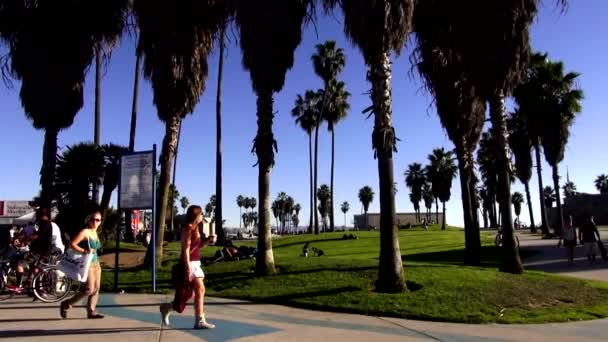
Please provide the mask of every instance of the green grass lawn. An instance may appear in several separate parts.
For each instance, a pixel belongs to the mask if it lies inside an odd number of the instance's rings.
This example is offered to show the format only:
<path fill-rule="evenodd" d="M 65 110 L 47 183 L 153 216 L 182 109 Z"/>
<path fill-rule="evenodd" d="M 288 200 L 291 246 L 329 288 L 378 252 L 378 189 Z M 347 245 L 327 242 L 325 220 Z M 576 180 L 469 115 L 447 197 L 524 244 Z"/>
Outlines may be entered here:
<path fill-rule="evenodd" d="M 464 237 L 462 230 L 453 229 L 442 231 L 434 229 L 430 231 L 404 231 L 399 234 L 409 292 L 401 294 L 382 294 L 374 292 L 374 282 L 377 276 L 379 232 L 355 232 L 359 240 L 341 240 L 342 233 L 328 233 L 317 236 L 308 235 L 280 238 L 272 242 L 278 274 L 273 276 L 257 277 L 253 275 L 254 260 L 218 263 L 205 268 L 207 292 L 210 296 L 228 297 L 314 309 L 440 321 L 480 323 L 532 323 L 590 319 L 608 316 L 608 284 L 594 283 L 537 272 L 528 271 L 523 275 L 513 275 L 496 272 L 501 252 L 491 245 L 494 236 L 484 234 L 483 261 L 482 267 L 470 267 L 462 265 Z M 150 291 L 150 272 L 143 270 L 122 271 L 120 287 L 129 293 Z M 158 286 L 162 292 L 170 291 L 170 269 L 179 256 L 179 244 L 169 244 L 164 265 L 158 269 Z M 300 257 L 302 247 L 307 241 L 327 254 L 322 257 Z M 112 289 L 113 276 L 111 272 L 104 272 L 103 289 Z M 212 256 L 218 248 L 211 247 L 204 250 L 204 256 Z"/>

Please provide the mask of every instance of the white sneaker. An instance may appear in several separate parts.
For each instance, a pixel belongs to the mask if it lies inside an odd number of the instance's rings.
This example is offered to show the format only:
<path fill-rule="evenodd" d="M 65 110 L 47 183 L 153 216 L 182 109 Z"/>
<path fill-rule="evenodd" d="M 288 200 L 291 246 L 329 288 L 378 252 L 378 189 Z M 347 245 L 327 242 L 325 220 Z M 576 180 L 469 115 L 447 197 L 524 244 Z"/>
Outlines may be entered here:
<path fill-rule="evenodd" d="M 207 322 L 204 316 L 195 321 L 194 328 L 195 329 L 211 329 L 215 328 L 215 325 Z"/>
<path fill-rule="evenodd" d="M 170 303 L 164 303 L 159 306 L 159 310 L 161 314 L 162 321 L 162 325 L 166 326 L 170 326 L 169 316 L 172 309 L 172 304 Z"/>

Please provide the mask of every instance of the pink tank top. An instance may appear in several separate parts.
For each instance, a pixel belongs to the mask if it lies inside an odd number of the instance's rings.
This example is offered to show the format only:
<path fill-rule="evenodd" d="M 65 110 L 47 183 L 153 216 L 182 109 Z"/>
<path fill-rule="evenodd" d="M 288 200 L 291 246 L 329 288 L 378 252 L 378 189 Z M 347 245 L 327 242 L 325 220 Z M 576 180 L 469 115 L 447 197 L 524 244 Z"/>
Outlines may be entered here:
<path fill-rule="evenodd" d="M 202 246 L 202 241 L 200 237 L 199 237 L 191 244 L 190 253 L 190 261 L 199 261 L 200 259 L 200 250 Z"/>

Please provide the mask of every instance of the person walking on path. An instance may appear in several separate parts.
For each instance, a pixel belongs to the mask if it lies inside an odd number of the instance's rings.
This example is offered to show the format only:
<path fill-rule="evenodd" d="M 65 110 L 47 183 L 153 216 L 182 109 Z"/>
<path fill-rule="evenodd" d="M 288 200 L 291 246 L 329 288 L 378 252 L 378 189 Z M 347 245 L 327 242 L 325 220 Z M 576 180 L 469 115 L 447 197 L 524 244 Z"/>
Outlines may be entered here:
<path fill-rule="evenodd" d="M 73 297 L 62 302 L 60 306 L 60 315 L 63 319 L 67 318 L 68 310 L 76 303 L 87 296 L 87 318 L 92 319 L 100 319 L 105 317 L 96 311 L 96 307 L 98 300 L 101 281 L 101 269 L 97 252 L 101 245 L 97 232 L 102 220 L 102 213 L 97 209 L 91 211 L 86 220 L 87 227 L 81 230 L 71 242 L 69 246 L 77 252 L 84 254 L 93 254 L 86 282 L 82 284 L 77 294 Z"/>
<path fill-rule="evenodd" d="M 577 243 L 577 239 L 576 228 L 573 223 L 573 219 L 571 215 L 569 215 L 564 228 L 564 232 L 562 236 L 563 244 L 567 252 L 568 264 L 571 265 L 574 263 L 575 248 Z"/>
<path fill-rule="evenodd" d="M 194 329 L 211 329 L 216 326 L 206 321 L 204 310 L 204 297 L 205 289 L 203 280 L 204 278 L 204 273 L 201 267 L 200 256 L 200 251 L 204 246 L 215 243 L 216 235 L 211 235 L 203 241 L 199 230 L 199 224 L 203 220 L 201 207 L 197 205 L 193 205 L 188 208 L 186 215 L 187 224 L 182 231 L 182 251 L 179 264 L 174 267 L 173 277 L 175 284 L 175 297 L 172 303 L 162 303 L 159 308 L 162 318 L 162 324 L 166 326 L 170 326 L 169 315 L 173 310 L 181 314 L 184 310 L 187 302 L 192 296 L 194 291 L 194 298 L 195 318 Z"/>
<path fill-rule="evenodd" d="M 599 232 L 593 220 L 593 216 L 589 216 L 588 220 L 582 227 L 579 232 L 579 238 L 584 246 L 585 252 L 588 259 L 590 263 L 595 262 L 598 249 L 597 242 L 600 238 Z"/>

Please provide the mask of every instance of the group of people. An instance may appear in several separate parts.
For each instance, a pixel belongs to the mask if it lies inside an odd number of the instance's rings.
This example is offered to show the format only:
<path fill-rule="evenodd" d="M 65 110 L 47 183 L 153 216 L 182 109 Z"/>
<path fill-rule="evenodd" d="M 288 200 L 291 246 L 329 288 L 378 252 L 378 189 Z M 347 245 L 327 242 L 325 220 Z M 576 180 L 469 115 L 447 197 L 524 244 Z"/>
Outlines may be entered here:
<path fill-rule="evenodd" d="M 589 263 L 595 263 L 597 254 L 601 253 L 603 258 L 606 259 L 606 252 L 600 237 L 599 231 L 594 221 L 593 216 L 589 216 L 582 222 L 574 222 L 572 215 L 569 215 L 565 223 L 563 233 L 559 242 L 558 243 L 558 247 L 563 244 L 567 251 L 568 262 L 571 266 L 574 262 L 575 254 L 575 248 L 578 243 L 582 244 Z"/>

